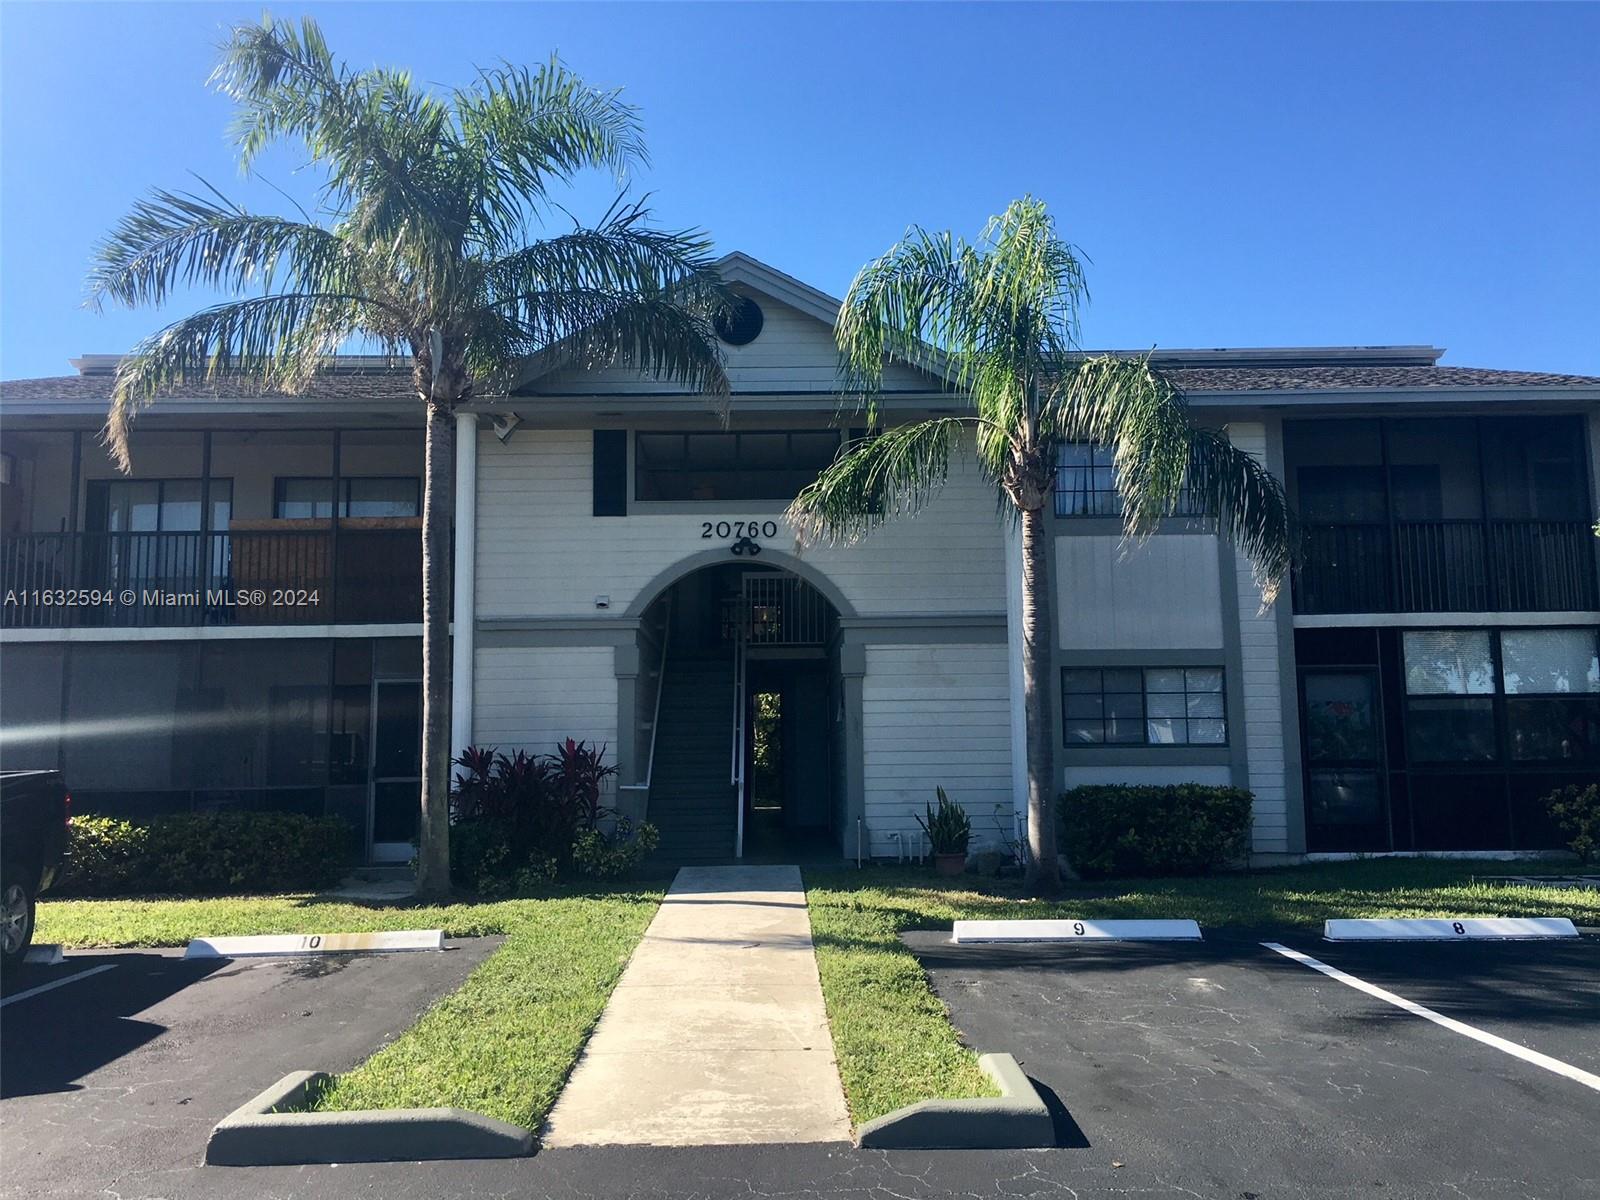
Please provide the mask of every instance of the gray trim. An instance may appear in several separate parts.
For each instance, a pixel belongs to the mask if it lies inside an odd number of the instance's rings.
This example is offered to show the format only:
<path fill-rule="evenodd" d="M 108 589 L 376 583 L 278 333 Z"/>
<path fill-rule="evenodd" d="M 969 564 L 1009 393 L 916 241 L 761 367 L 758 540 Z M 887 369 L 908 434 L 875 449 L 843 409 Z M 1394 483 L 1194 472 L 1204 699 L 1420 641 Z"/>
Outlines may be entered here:
<path fill-rule="evenodd" d="M 615 760 L 619 785 L 638 785 L 640 774 L 637 768 L 638 702 L 638 688 L 643 656 L 638 642 L 643 635 L 642 630 L 635 634 L 631 642 L 615 644 L 613 651 L 614 670 L 617 687 L 617 711 Z"/>
<path fill-rule="evenodd" d="M 1190 648 L 1117 650 L 1070 649 L 1057 651 L 1056 667 L 1157 667 L 1230 666 L 1224 647 L 1194 649 Z"/>
<path fill-rule="evenodd" d="M 1150 767 L 1233 766 L 1235 744 L 1242 738 L 1231 738 L 1229 745 L 1205 746 L 1190 744 L 1167 745 L 1077 746 L 1058 747 L 1056 755 L 1063 767 L 1128 766 Z"/>
<path fill-rule="evenodd" d="M 477 643 L 480 648 L 534 647 L 595 647 L 599 646 L 636 647 L 641 628 L 639 618 L 497 618 L 477 621 Z"/>
<path fill-rule="evenodd" d="M 1547 400 L 1567 402 L 1590 402 L 1600 399 L 1600 385 L 1553 385 L 1477 384 L 1451 387 L 1442 385 L 1274 389 L 1185 389 L 1184 393 L 1193 405 L 1205 407 L 1228 403 L 1257 407 L 1297 407 L 1305 405 L 1369 403 L 1395 397 L 1414 402 L 1420 400 L 1426 403 L 1466 403 L 1511 400 Z"/>
<path fill-rule="evenodd" d="M 1497 627 L 1590 625 L 1600 623 L 1600 611 L 1582 611 L 1560 612 L 1503 612 L 1390 613 L 1292 615 L 1292 628 L 1392 627 L 1407 628 L 1464 627 Z"/>
<path fill-rule="evenodd" d="M 1066 786 L 1066 761 L 1064 757 L 1065 714 L 1060 699 L 1062 668 L 1068 665 L 1063 646 L 1063 634 L 1066 618 L 1065 589 L 1059 566 L 1061 528 L 1064 521 L 1077 519 L 1056 517 L 1053 498 L 1043 508 L 1047 556 L 1047 577 L 1050 590 L 1051 622 L 1049 641 L 1049 686 L 1056 689 L 1056 703 L 1051 706 L 1055 725 L 1045 740 L 1049 753 L 1048 775 L 1052 804 L 1056 803 Z M 1014 567 L 1019 573 L 1019 593 L 1020 597 L 1022 565 L 1019 528 L 1019 555 Z M 1024 686 L 1024 749 L 1026 744 L 1025 684 Z M 1025 632 L 1018 643 L 1026 653 Z M 1019 527 L 1021 514 L 1017 512 Z"/>
<path fill-rule="evenodd" d="M 1224 641 L 1224 681 L 1226 710 L 1229 717 L 1229 759 L 1231 782 L 1237 788 L 1246 789 L 1249 785 L 1249 764 L 1244 725 L 1244 681 L 1237 570 L 1237 555 L 1230 540 L 1220 535 L 1217 539 L 1220 602 Z"/>
<path fill-rule="evenodd" d="M 1278 649 L 1280 700 L 1282 718 L 1287 849 L 1293 854 L 1306 850 L 1306 802 L 1300 733 L 1298 677 L 1294 646 L 1291 581 L 1285 578 L 1273 610 Z M 1280 481 L 1285 477 L 1282 417 L 1272 416 L 1265 420 L 1267 469 Z"/>
<path fill-rule="evenodd" d="M 640 628 L 640 619 L 634 616 L 611 616 L 595 617 L 573 616 L 521 616 L 517 617 L 480 617 L 475 624 L 479 632 L 503 630 L 553 631 L 558 630 L 606 630 L 610 629 L 632 631 Z"/>
<path fill-rule="evenodd" d="M 344 419 L 369 420 L 380 419 L 392 422 L 382 428 L 414 428 L 421 435 L 425 416 L 421 403 L 414 398 L 365 402 L 351 399 L 253 397 L 249 398 L 191 398 L 163 397 L 158 407 L 166 417 L 208 417 L 226 420 L 242 417 L 316 417 L 327 423 L 320 428 L 344 427 L 339 423 Z M 5 400 L 7 418 L 68 417 L 97 418 L 103 426 L 110 388 L 105 399 Z M 154 414 L 142 414 L 140 424 L 146 428 L 151 427 L 145 418 Z"/>
<path fill-rule="evenodd" d="M 849 857 L 857 832 L 861 831 L 861 843 L 871 849 L 864 825 L 865 803 L 864 731 L 864 678 L 867 668 L 866 647 L 861 645 L 840 645 L 838 652 L 838 666 L 844 706 L 844 826 L 839 832 L 845 857 Z"/>
<path fill-rule="evenodd" d="M 363 638 L 422 637 L 422 624 L 394 623 L 386 624 L 354 625 L 309 624 L 301 625 L 47 628 L 8 629 L 0 632 L 0 645 L 16 644 L 95 642 L 178 642 L 216 640 L 261 640 L 307 638 Z"/>
<path fill-rule="evenodd" d="M 639 618 L 659 595 L 681 579 L 705 567 L 732 562 L 754 567 L 776 567 L 790 572 L 805 580 L 830 602 L 842 620 L 856 617 L 856 610 L 832 580 L 796 555 L 765 547 L 759 561 L 732 557 L 729 547 L 723 546 L 692 554 L 677 561 L 663 570 L 638 590 L 625 615 L 631 618 Z"/>

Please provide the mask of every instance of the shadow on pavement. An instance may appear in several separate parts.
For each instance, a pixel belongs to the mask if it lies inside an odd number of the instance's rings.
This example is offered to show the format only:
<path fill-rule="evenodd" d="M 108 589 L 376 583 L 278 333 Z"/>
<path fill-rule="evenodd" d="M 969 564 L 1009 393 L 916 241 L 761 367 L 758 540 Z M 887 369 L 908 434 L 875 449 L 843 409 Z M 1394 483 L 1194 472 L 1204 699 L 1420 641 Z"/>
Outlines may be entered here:
<path fill-rule="evenodd" d="M 164 1032 L 167 1027 L 135 1016 L 230 964 L 225 960 L 187 960 L 169 955 L 132 953 L 72 956 L 46 976 L 30 973 L 7 991 L 13 994 L 104 965 L 114 968 L 7 1006 L 0 1021 L 0 1099 L 79 1090 L 78 1080 L 143 1046 Z"/>

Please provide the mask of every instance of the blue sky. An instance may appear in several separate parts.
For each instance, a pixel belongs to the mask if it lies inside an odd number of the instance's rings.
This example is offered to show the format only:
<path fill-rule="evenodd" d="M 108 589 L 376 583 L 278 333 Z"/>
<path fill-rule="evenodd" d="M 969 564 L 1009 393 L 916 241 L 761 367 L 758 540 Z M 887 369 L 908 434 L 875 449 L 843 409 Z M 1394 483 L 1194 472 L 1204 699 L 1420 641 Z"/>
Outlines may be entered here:
<path fill-rule="evenodd" d="M 742 249 L 833 294 L 912 222 L 974 234 L 1013 197 L 1031 192 L 1048 200 L 1062 230 L 1092 259 L 1084 344 L 1120 347 L 1431 343 L 1449 348 L 1445 363 L 1600 374 L 1600 73 L 1593 69 L 1600 5 L 687 5 L 366 4 L 271 6 L 276 16 L 316 15 L 335 50 L 354 63 L 404 65 L 425 81 L 458 82 L 496 58 L 535 62 L 555 51 L 595 85 L 620 86 L 643 111 L 653 162 L 636 180 L 665 226 L 703 225 L 723 249 Z M 0 377 L 66 374 L 70 355 L 123 350 L 163 321 L 160 313 L 84 311 L 82 282 L 94 242 L 147 186 L 186 186 L 192 172 L 258 208 L 284 211 L 285 201 L 264 184 L 239 178 L 225 133 L 230 103 L 202 87 L 226 24 L 260 18 L 260 4 L 0 4 Z M 297 197 L 310 190 L 288 154 L 268 161 L 265 176 Z M 604 211 L 610 181 L 590 178 L 571 197 L 580 217 Z"/>

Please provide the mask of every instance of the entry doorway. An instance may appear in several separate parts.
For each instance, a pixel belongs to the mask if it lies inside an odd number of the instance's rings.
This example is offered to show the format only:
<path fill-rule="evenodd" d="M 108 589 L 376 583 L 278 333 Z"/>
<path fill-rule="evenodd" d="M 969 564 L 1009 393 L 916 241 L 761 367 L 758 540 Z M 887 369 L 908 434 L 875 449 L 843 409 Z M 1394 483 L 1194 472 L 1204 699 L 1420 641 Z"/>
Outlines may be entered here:
<path fill-rule="evenodd" d="M 420 807 L 422 718 L 422 681 L 384 679 L 373 682 L 371 753 L 367 838 L 371 863 L 401 863 L 410 861 L 419 827 Z"/>
<path fill-rule="evenodd" d="M 838 854 L 832 835 L 830 672 L 828 661 L 820 657 L 788 658 L 756 658 L 757 651 L 746 663 L 746 766 L 744 858 L 804 856 L 809 851 Z"/>
<path fill-rule="evenodd" d="M 1392 843 L 1384 777 L 1383 721 L 1378 671 L 1372 667 L 1333 668 L 1317 667 L 1300 669 L 1301 707 L 1308 782 L 1308 834 L 1313 846 L 1332 845 L 1353 851 L 1386 850 Z"/>

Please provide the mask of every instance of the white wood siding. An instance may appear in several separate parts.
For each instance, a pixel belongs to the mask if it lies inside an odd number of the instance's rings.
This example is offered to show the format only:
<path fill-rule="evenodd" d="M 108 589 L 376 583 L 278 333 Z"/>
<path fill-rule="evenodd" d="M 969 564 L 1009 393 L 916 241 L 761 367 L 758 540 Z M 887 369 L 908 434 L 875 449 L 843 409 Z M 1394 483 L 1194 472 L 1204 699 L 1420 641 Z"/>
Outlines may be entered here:
<path fill-rule="evenodd" d="M 1244 737 L 1247 756 L 1249 786 L 1255 797 L 1253 820 L 1253 849 L 1258 852 L 1288 852 L 1286 769 L 1282 688 L 1286 686 L 1280 659 L 1275 611 L 1261 612 L 1261 597 L 1253 579 L 1249 559 L 1238 554 L 1235 583 L 1238 597 L 1244 713 L 1230 715 L 1230 738 Z M 1228 434 L 1235 445 L 1264 461 L 1266 450 L 1265 426 L 1253 422 L 1229 425 Z"/>
<path fill-rule="evenodd" d="M 863 689 L 865 817 L 873 856 L 895 855 L 897 845 L 888 835 L 899 831 L 910 849 L 921 832 L 915 818 L 935 799 L 936 785 L 964 807 L 973 825 L 973 849 L 992 846 L 1012 836 L 1010 716 L 1008 702 L 1009 673 L 1004 644 L 964 645 L 869 646 Z"/>
<path fill-rule="evenodd" d="M 1055 538 L 1060 645 L 1066 649 L 1147 649 L 1223 647 L 1223 631 L 1217 543 L 1210 534 L 1152 536 L 1141 545 L 1127 545 L 1119 535 L 1063 535 Z"/>
<path fill-rule="evenodd" d="M 484 430 L 479 437 L 477 596 L 479 617 L 594 615 L 596 595 L 608 595 L 610 613 L 626 612 L 644 586 L 676 562 L 702 551 L 727 547 L 733 539 L 702 539 L 703 521 L 772 519 L 781 527 L 778 539 L 761 539 L 772 550 L 795 553 L 794 539 L 778 504 L 706 505 L 702 511 L 631 511 L 626 517 L 592 517 L 592 432 L 585 430 L 539 430 L 523 427 L 505 445 Z M 1003 526 L 997 515 L 994 494 L 963 458 L 938 500 L 914 518 L 893 521 L 854 547 L 815 547 L 802 553 L 803 559 L 827 576 L 861 614 L 919 613 L 1004 614 Z"/>
<path fill-rule="evenodd" d="M 766 318 L 760 336 L 745 346 L 722 345 L 729 382 L 734 392 L 759 392 L 793 394 L 830 393 L 837 387 L 837 350 L 831 327 L 769 297 L 755 296 Z M 614 394 L 667 393 L 682 394 L 687 389 L 646 376 L 631 368 L 614 367 L 596 370 L 566 369 L 534 383 L 531 389 L 542 393 L 599 392 Z M 935 387 L 930 378 L 909 367 L 892 363 L 885 371 L 883 386 L 886 390 L 928 391 Z"/>
<path fill-rule="evenodd" d="M 473 743 L 482 746 L 493 746 L 508 752 L 518 749 L 549 754 L 559 740 L 570 737 L 608 745 L 606 761 L 614 765 L 617 739 L 617 688 L 612 647 L 496 647 L 479 649 L 475 654 Z"/>

